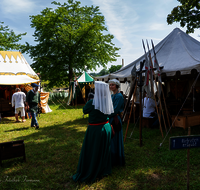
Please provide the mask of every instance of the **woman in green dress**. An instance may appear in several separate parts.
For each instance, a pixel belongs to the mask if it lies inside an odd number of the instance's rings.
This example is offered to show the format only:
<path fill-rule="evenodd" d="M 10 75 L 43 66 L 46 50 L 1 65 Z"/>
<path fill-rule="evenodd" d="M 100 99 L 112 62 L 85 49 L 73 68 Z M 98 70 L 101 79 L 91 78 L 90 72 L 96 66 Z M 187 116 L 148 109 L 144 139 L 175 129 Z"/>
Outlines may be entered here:
<path fill-rule="evenodd" d="M 111 148 L 112 166 L 120 165 L 118 166 L 124 166 L 125 164 L 124 146 L 123 139 L 123 134 L 122 123 L 120 115 L 124 108 L 124 100 L 123 96 L 119 91 L 120 83 L 118 80 L 114 79 L 110 80 L 109 81 L 109 86 L 110 90 L 114 93 L 111 96 L 113 102 L 114 114 L 113 112 L 110 116 L 109 114 L 110 121 L 108 121 L 112 124 L 113 121 L 115 116 L 116 116 L 120 123 L 121 127 L 122 128 L 118 131 L 115 131 L 115 136 L 112 138 L 111 143 Z"/>
<path fill-rule="evenodd" d="M 112 103 L 111 96 L 109 89 L 109 85 L 103 82 L 97 81 L 95 83 L 95 90 L 94 99 L 88 101 L 83 109 L 83 114 L 89 114 L 89 123 L 84 139 L 80 155 L 79 160 L 78 166 L 76 174 L 72 177 L 74 181 L 87 182 L 94 182 L 98 178 L 111 174 L 111 152 L 110 147 L 112 130 L 110 125 L 108 121 L 109 121 L 108 115 L 114 112 Z"/>

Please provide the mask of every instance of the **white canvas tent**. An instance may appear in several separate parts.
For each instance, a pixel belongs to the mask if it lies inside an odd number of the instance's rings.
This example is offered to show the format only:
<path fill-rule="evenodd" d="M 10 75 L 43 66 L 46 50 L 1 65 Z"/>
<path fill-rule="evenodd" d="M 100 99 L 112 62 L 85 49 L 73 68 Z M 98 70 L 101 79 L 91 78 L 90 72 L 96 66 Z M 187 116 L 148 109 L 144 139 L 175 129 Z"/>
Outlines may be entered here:
<path fill-rule="evenodd" d="M 179 71 L 181 75 L 190 74 L 192 69 L 196 69 L 199 73 L 200 69 L 200 42 L 196 40 L 178 28 L 176 28 L 160 42 L 155 46 L 155 50 L 156 54 L 159 64 L 159 66 L 164 66 L 164 67 L 161 72 L 162 73 L 166 73 L 166 76 L 174 76 L 178 70 Z M 135 64 L 138 70 L 139 68 L 140 61 L 143 61 L 146 57 L 143 55 L 128 65 L 115 72 L 114 73 L 98 77 L 95 77 L 95 80 L 102 80 L 107 81 L 108 79 L 117 78 L 121 81 L 124 81 L 124 79 L 131 80 L 131 70 Z M 151 49 L 151 53 L 153 61 L 154 61 L 153 51 Z M 149 45 L 151 45 L 150 42 L 149 40 Z"/>
<path fill-rule="evenodd" d="M 8 51 L 0 51 L 0 85 L 17 85 L 31 83 L 39 82 L 39 78 L 38 76 L 33 70 L 27 62 L 23 56 L 20 52 Z"/>
<path fill-rule="evenodd" d="M 12 95 L 15 91 L 14 92 L 15 85 L 17 86 L 21 85 L 26 88 L 24 90 L 28 91 L 33 88 L 32 87 L 26 84 L 34 83 L 38 83 L 40 80 L 38 76 L 30 66 L 23 56 L 20 52 L 10 51 L 0 51 L 0 92 L 1 90 L 0 99 L 0 112 L 8 112 L 12 111 L 11 103 L 10 105 Z M 41 104 L 43 109 L 43 113 L 47 113 L 51 111 L 47 103 L 48 101 L 49 93 L 41 92 Z"/>

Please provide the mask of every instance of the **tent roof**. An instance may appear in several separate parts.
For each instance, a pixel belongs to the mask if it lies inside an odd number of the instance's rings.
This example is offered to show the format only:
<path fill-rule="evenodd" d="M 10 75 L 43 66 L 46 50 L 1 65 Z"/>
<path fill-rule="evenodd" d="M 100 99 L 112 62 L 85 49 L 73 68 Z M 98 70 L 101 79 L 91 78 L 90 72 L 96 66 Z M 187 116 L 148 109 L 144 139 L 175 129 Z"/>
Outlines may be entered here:
<path fill-rule="evenodd" d="M 26 75 L 0 75 L 0 84 L 3 85 L 18 85 L 22 84 L 35 83 L 39 81 L 37 80 L 36 80 Z"/>
<path fill-rule="evenodd" d="M 162 73 L 166 73 L 167 76 L 174 76 L 178 70 L 182 75 L 186 74 L 190 74 L 192 69 L 197 69 L 197 71 L 200 71 L 200 42 L 196 40 L 178 28 L 176 28 L 160 42 L 155 46 L 155 50 L 159 66 L 164 66 L 163 70 L 162 68 Z M 95 79 L 103 80 L 108 80 L 108 78 L 119 78 L 122 82 L 126 77 L 129 81 L 131 78 L 131 71 L 134 65 L 136 65 L 136 68 L 139 69 L 139 63 L 145 59 L 145 55 L 143 55 L 128 65 L 115 72 L 114 73 L 98 77 L 95 77 Z M 154 57 L 152 49 L 151 50 L 152 60 L 154 63 Z"/>
<path fill-rule="evenodd" d="M 78 78 L 78 82 L 93 82 L 94 79 L 86 72 L 84 70 L 84 73 Z"/>
<path fill-rule="evenodd" d="M 0 84 L 5 85 L 5 84 L 10 85 L 15 83 L 16 84 L 21 84 L 33 82 L 37 82 L 39 81 L 39 77 L 38 76 L 33 70 L 27 62 L 23 56 L 20 52 L 10 51 L 0 51 Z M 17 83 L 17 81 L 20 82 L 21 83 Z M 12 81 L 12 80 L 16 80 L 16 81 Z"/>

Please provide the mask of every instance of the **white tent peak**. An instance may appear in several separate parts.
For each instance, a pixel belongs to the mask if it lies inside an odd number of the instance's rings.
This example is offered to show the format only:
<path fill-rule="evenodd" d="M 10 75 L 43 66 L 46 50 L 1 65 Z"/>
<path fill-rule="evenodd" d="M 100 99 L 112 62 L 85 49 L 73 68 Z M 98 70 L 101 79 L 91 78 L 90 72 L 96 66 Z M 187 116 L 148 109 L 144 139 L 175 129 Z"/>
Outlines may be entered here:
<path fill-rule="evenodd" d="M 38 76 L 33 70 L 27 62 L 21 53 L 22 52 L 10 51 L 0 51 L 0 83 L 1 85 L 18 84 L 30 83 L 39 81 L 39 77 Z"/>
<path fill-rule="evenodd" d="M 200 42 L 190 36 L 178 28 L 176 28 L 155 46 L 155 50 L 159 66 L 164 66 L 162 73 L 166 73 L 167 76 L 174 76 L 178 70 L 182 74 L 190 74 L 192 69 L 197 69 L 195 70 L 200 71 Z M 131 80 L 131 71 L 134 65 L 136 65 L 136 68 L 139 69 L 140 60 L 141 61 L 145 60 L 145 55 L 143 55 L 128 65 L 113 73 L 106 75 L 98 77 L 95 77 L 95 80 L 99 79 L 100 80 L 104 79 L 104 81 L 108 80 L 108 78 L 117 78 L 122 81 L 126 78 L 128 79 L 126 80 Z M 154 56 L 153 51 L 151 48 L 151 41 L 148 41 L 152 58 L 153 63 L 154 61 Z M 145 40 L 145 45 L 146 45 L 146 41 Z M 142 40 L 141 38 L 141 42 L 142 44 Z M 146 47 L 146 51 L 147 51 L 147 47 Z"/>

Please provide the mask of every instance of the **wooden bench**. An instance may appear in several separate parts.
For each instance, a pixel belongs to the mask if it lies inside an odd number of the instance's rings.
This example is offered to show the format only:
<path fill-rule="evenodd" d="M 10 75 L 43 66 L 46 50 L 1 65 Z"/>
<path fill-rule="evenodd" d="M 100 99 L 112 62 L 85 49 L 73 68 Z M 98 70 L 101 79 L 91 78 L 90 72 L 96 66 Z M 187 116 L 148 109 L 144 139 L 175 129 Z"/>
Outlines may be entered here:
<path fill-rule="evenodd" d="M 0 164 L 2 167 L 2 160 L 5 160 L 14 158 L 19 157 L 23 157 L 24 161 L 26 161 L 25 151 L 24 140 L 19 140 L 17 141 L 12 141 L 8 142 L 0 143 Z"/>
<path fill-rule="evenodd" d="M 177 117 L 174 115 L 171 116 L 172 122 L 173 124 L 173 122 L 175 123 L 173 125 L 173 127 L 181 127 L 185 129 L 189 127 L 189 126 L 192 127 L 190 126 L 200 125 L 200 112 L 194 112 L 194 113 L 187 115 L 181 115 Z M 175 122 L 174 122 L 174 118 L 175 119 L 176 118 L 176 119 Z"/>

